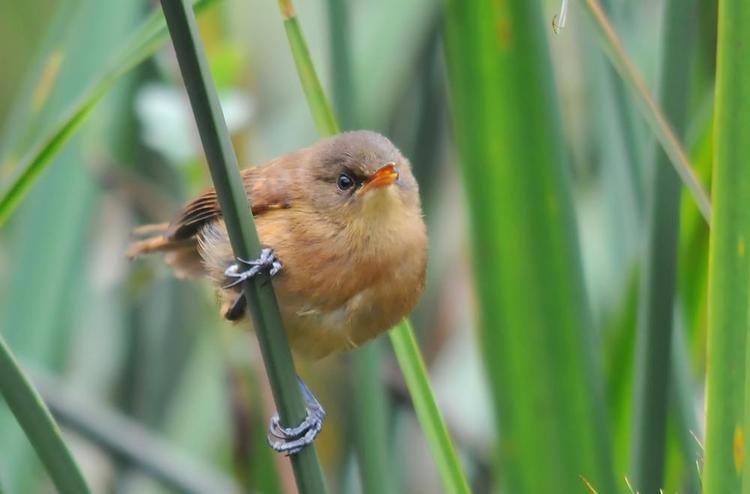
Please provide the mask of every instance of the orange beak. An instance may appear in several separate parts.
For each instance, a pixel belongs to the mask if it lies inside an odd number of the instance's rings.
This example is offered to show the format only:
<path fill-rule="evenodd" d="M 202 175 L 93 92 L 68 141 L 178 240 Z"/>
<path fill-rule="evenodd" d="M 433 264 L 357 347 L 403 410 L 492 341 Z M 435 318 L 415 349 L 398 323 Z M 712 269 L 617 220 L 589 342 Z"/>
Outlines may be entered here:
<path fill-rule="evenodd" d="M 399 174 L 395 169 L 395 162 L 390 162 L 380 168 L 366 179 L 360 190 L 360 194 L 366 191 L 384 187 L 392 184 L 399 178 Z"/>

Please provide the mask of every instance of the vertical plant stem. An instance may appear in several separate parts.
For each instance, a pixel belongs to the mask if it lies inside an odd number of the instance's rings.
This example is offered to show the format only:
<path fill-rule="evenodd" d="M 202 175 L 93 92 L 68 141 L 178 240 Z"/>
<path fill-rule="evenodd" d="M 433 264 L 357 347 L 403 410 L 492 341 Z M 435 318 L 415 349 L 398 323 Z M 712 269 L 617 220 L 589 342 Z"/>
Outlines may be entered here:
<path fill-rule="evenodd" d="M 657 494 L 663 486 L 665 460 L 667 415 L 669 399 L 669 382 L 675 293 L 681 182 L 675 170 L 669 166 L 669 157 L 659 148 L 652 171 L 653 175 L 649 204 L 647 242 L 642 268 L 635 375 L 633 438 L 630 469 L 633 488 L 643 494 Z M 665 25 L 663 41 L 665 51 L 660 93 L 662 107 L 677 136 L 683 133 L 686 126 L 689 97 L 690 61 L 691 20 L 695 13 L 695 0 L 668 0 L 664 19 Z"/>
<path fill-rule="evenodd" d="M 639 221 L 645 217 L 645 204 L 646 194 L 644 190 L 644 182 L 642 168 L 643 154 L 638 137 L 635 117 L 624 80 L 620 78 L 613 64 L 609 60 L 604 76 L 609 85 L 613 100 L 615 115 L 617 119 L 629 172 L 628 176 L 637 211 Z M 610 15 L 614 11 L 611 0 L 601 0 L 602 11 Z"/>
<path fill-rule="evenodd" d="M 396 477 L 389 461 L 389 443 L 387 422 L 388 396 L 385 392 L 381 369 L 383 351 L 382 340 L 376 340 L 358 350 L 354 361 L 356 389 L 354 409 L 357 413 L 354 419 L 357 435 L 355 439 L 363 490 L 364 494 L 374 494 L 396 492 Z"/>
<path fill-rule="evenodd" d="M 291 0 L 278 0 L 278 2 L 287 36 L 304 92 L 318 131 L 323 135 L 331 135 L 339 132 L 339 127 L 332 109 L 325 95 L 314 66 L 306 43 L 301 31 L 294 7 Z"/>
<path fill-rule="evenodd" d="M 327 4 L 333 89 L 333 101 L 339 123 L 343 129 L 354 129 L 357 121 L 356 102 L 356 94 L 353 79 L 353 72 L 349 31 L 350 21 L 348 0 L 328 0 Z"/>
<path fill-rule="evenodd" d="M 450 494 L 457 493 L 469 493 L 470 491 L 451 441 L 447 428 L 442 418 L 428 381 L 426 368 L 409 321 L 406 319 L 390 332 L 391 341 L 414 405 L 417 416 L 439 469 L 445 491 Z"/>
<path fill-rule="evenodd" d="M 188 0 L 162 0 L 162 5 L 196 121 L 235 256 L 246 259 L 258 257 L 261 249 L 246 194 L 241 182 L 236 158 L 218 100 L 215 87 L 210 77 L 204 50 L 200 41 L 193 12 Z M 303 420 L 306 413 L 287 339 L 272 286 L 267 276 L 259 276 L 243 283 L 243 291 L 248 303 L 281 422 L 284 426 L 295 426 Z M 311 444 L 291 458 L 298 489 L 303 493 L 317 493 L 326 492 L 315 446 Z"/>
<path fill-rule="evenodd" d="M 684 494 L 697 494 L 700 490 L 700 482 L 698 462 L 700 456 L 699 447 L 695 438 L 700 428 L 695 409 L 694 398 L 694 386 L 690 367 L 689 354 L 685 334 L 686 329 L 685 324 L 679 324 L 679 312 L 675 309 L 675 323 L 673 327 L 673 336 L 670 383 L 669 389 L 670 395 L 670 403 L 674 412 L 673 416 L 679 448 L 683 455 L 685 472 Z"/>
<path fill-rule="evenodd" d="M 682 145 L 676 136 L 667 119 L 651 95 L 645 82 L 625 50 L 623 44 L 597 0 L 580 0 L 583 8 L 593 21 L 602 48 L 625 83 L 631 90 L 642 114 L 660 144 L 669 157 L 672 164 L 683 182 L 692 195 L 707 222 L 711 220 L 711 203 L 696 174 Z"/>
<path fill-rule="evenodd" d="M 573 206 L 562 145 L 558 111 L 539 2 L 534 0 L 507 2 L 448 0 L 446 12 L 446 50 L 455 128 L 468 204 L 479 315 L 479 330 L 500 433 L 498 476 L 503 491 L 554 494 L 584 492 L 586 481 L 603 493 L 616 492 L 608 434 L 605 423 L 601 376 L 596 360 L 592 323 L 583 278 Z"/>
<path fill-rule="evenodd" d="M 469 489 L 446 427 L 435 401 L 429 382 L 426 369 L 409 321 L 405 319 L 400 325 L 390 331 L 391 340 L 417 412 L 417 417 L 424 432 L 441 476 L 445 490 L 450 493 L 468 493 Z M 338 132 L 338 125 L 318 78 L 298 22 L 291 0 L 279 0 L 279 5 L 298 73 L 319 132 L 323 135 L 327 135 Z"/>
<path fill-rule="evenodd" d="M 21 370 L 4 340 L 0 334 L 0 393 L 36 451 L 60 494 L 86 494 L 90 491 L 75 461 L 63 440 L 60 430 L 39 395 Z"/>
<path fill-rule="evenodd" d="M 746 360 L 747 342 L 750 271 L 748 251 L 750 239 L 750 211 L 747 201 L 750 196 L 750 167 L 747 160 L 750 155 L 750 64 L 750 44 L 747 38 L 747 27 L 750 23 L 750 4 L 745 0 L 719 0 L 717 65 L 715 101 L 713 190 L 714 210 L 709 248 L 709 256 L 705 466 L 702 491 L 707 494 L 724 493 L 750 492 L 750 480 L 745 472 L 750 466 L 750 457 L 747 453 L 750 404 L 746 404 Z"/>
<path fill-rule="evenodd" d="M 381 363 L 384 348 L 381 340 L 376 340 L 360 348 L 355 352 L 353 360 L 355 375 L 355 398 L 353 423 L 356 429 L 356 448 L 363 491 L 366 494 L 375 494 L 396 492 L 396 478 L 389 462 L 388 445 L 388 398 L 382 377 Z M 338 119 L 344 129 L 353 129 L 358 123 L 351 59 L 349 32 L 350 20 L 347 0 L 327 0 L 328 11 L 331 64 L 333 87 L 333 98 Z M 327 129 L 320 129 L 321 134 L 325 135 Z"/>

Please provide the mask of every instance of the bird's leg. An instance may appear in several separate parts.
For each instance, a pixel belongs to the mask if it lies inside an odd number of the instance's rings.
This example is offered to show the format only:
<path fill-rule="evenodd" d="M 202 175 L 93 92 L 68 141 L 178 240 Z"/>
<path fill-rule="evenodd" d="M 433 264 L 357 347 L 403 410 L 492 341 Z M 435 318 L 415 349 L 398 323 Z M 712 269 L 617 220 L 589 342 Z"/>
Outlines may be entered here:
<path fill-rule="evenodd" d="M 282 268 L 282 264 L 276 256 L 271 248 L 263 248 L 259 257 L 254 260 L 245 260 L 237 257 L 237 262 L 230 264 L 225 271 L 224 275 L 233 281 L 223 286 L 224 289 L 235 287 L 243 282 L 256 276 L 264 270 L 268 271 L 269 275 L 272 277 L 278 273 Z M 246 265 L 250 268 L 240 272 L 240 264 Z"/>
<path fill-rule="evenodd" d="M 294 427 L 284 427 L 280 425 L 278 415 L 274 415 L 270 422 L 268 437 L 268 443 L 274 451 L 287 455 L 295 454 L 299 452 L 306 446 L 312 443 L 322 428 L 323 421 L 326 414 L 322 406 L 304 382 L 298 377 L 299 384 L 306 404 L 307 413 L 305 419 L 298 425 Z"/>
<path fill-rule="evenodd" d="M 247 307 L 247 303 L 246 299 L 242 293 L 239 293 L 236 297 L 232 303 L 223 314 L 224 318 L 229 321 L 237 321 L 241 319 L 244 315 Z"/>

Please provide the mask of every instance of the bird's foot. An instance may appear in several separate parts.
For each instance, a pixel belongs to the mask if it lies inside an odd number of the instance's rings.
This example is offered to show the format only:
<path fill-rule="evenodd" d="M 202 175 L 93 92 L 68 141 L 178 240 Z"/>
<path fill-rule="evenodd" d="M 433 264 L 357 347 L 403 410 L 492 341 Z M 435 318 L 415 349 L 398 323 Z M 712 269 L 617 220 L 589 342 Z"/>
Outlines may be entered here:
<path fill-rule="evenodd" d="M 284 427 L 280 424 L 278 415 L 273 416 L 270 423 L 268 435 L 268 442 L 272 449 L 277 452 L 288 456 L 298 453 L 306 446 L 312 443 L 322 428 L 323 421 L 326 414 L 322 406 L 302 380 L 298 378 L 303 395 L 306 403 L 307 413 L 305 419 L 298 425 L 294 427 Z"/>
<path fill-rule="evenodd" d="M 237 257 L 237 262 L 230 264 L 223 274 L 232 281 L 222 287 L 225 289 L 231 288 L 240 284 L 243 282 L 256 276 L 263 271 L 267 271 L 271 277 L 277 274 L 282 268 L 282 264 L 276 256 L 271 248 L 263 248 L 259 257 L 254 260 L 245 260 Z M 250 267 L 250 268 L 240 272 L 240 264 Z"/>

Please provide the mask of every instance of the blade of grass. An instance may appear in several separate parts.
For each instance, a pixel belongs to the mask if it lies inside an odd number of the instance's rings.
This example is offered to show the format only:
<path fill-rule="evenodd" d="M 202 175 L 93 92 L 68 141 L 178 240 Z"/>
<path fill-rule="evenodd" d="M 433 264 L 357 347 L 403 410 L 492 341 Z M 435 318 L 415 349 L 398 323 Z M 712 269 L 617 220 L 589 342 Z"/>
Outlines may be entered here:
<path fill-rule="evenodd" d="M 582 477 L 600 492 L 616 492 L 608 433 L 605 423 L 601 376 L 596 358 L 591 316 L 583 280 L 575 219 L 561 139 L 559 119 L 539 2 L 471 2 L 448 0 L 446 11 L 446 52 L 455 128 L 468 205 L 481 345 L 494 401 L 500 438 L 496 476 L 500 481 L 500 490 L 546 494 L 582 492 Z"/>
<path fill-rule="evenodd" d="M 703 493 L 750 492 L 750 457 L 747 453 L 750 403 L 746 402 L 746 362 L 749 296 L 750 274 L 746 244 L 750 241 L 750 209 L 746 203 L 750 193 L 750 168 L 746 162 L 750 152 L 750 68 L 745 61 L 750 60 L 750 45 L 747 41 L 746 28 L 750 20 L 750 3 L 744 0 L 721 0 L 719 4 L 714 139 L 713 189 L 714 211 L 709 249 L 708 315 L 705 462 L 703 480 Z"/>
<path fill-rule="evenodd" d="M 152 55 L 167 38 L 166 28 L 163 17 L 159 12 L 155 12 L 145 20 L 128 45 L 114 61 L 110 69 L 106 71 L 91 85 L 89 90 L 70 108 L 48 134 L 41 138 L 35 146 L 20 159 L 16 176 L 0 195 L 0 227 L 5 223 L 52 160 L 86 120 L 93 109 L 121 77 Z M 210 5 L 215 0 L 199 0 L 195 2 L 195 11 L 201 11 Z"/>
<path fill-rule="evenodd" d="M 96 189 L 85 169 L 79 165 L 85 158 L 79 139 L 57 156 L 55 166 L 43 177 L 22 209 L 7 237 L 13 241 L 8 244 L 12 250 L 13 268 L 7 281 L 10 291 L 3 297 L 0 312 L 0 326 L 8 343 L 17 355 L 31 359 L 47 368 L 62 372 L 69 357 L 79 328 L 72 319 L 71 307 L 78 307 L 83 286 L 91 223 L 98 203 Z M 0 461 L 7 470 L 4 479 L 12 491 L 29 492 L 41 487 L 34 487 L 41 471 L 29 448 L 23 447 L 23 434 L 9 430 L 14 418 L 5 413 L 0 413 L 0 435 L 3 445 L 0 449 Z"/>
<path fill-rule="evenodd" d="M 451 441 L 449 433 L 433 395 L 427 376 L 427 371 L 409 320 L 406 318 L 403 322 L 390 331 L 390 338 L 397 358 L 415 408 L 416 414 L 439 469 L 445 490 L 449 493 L 469 493 L 470 491 Z"/>
<path fill-rule="evenodd" d="M 322 135 L 331 135 L 339 132 L 339 127 L 331 107 L 328 102 L 315 70 L 307 45 L 304 38 L 291 0 L 279 0 L 278 3 L 283 19 L 284 26 L 297 69 L 309 107 L 317 128 Z"/>
<path fill-rule="evenodd" d="M 641 163 L 643 159 L 643 147 L 640 142 L 640 135 L 638 131 L 636 117 L 630 102 L 627 87 L 610 62 L 605 76 L 610 85 L 619 128 L 618 134 L 622 140 L 625 152 L 625 157 L 628 162 L 629 179 L 635 200 L 639 219 L 645 217 L 645 196 L 643 174 Z M 611 0 L 602 0 L 602 7 L 607 14 L 615 11 Z"/>
<path fill-rule="evenodd" d="M 672 356 L 671 360 L 670 403 L 673 410 L 673 420 L 676 431 L 676 441 L 682 456 L 684 471 L 683 477 L 684 483 L 679 491 L 688 494 L 694 494 L 700 491 L 700 483 L 699 472 L 697 467 L 700 456 L 695 436 L 700 430 L 699 422 L 695 410 L 694 387 L 685 335 L 686 329 L 679 310 L 675 310 L 675 322 L 673 334 Z"/>
<path fill-rule="evenodd" d="M 691 193 L 706 221 L 710 224 L 711 218 L 711 206 L 710 201 L 698 178 L 682 145 L 676 135 L 669 122 L 652 96 L 645 82 L 625 50 L 623 44 L 597 0 L 580 0 L 584 9 L 593 21 L 602 48 L 625 83 L 630 89 L 644 118 L 668 157 L 682 181 Z"/>
<path fill-rule="evenodd" d="M 66 446 L 58 427 L 39 395 L 21 370 L 5 341 L 0 334 L 0 392 L 14 416 L 23 429 L 45 467 L 57 490 L 62 494 L 86 494 L 90 491 L 74 459 Z"/>
<path fill-rule="evenodd" d="M 235 257 L 252 260 L 260 255 L 261 248 L 245 191 L 242 185 L 236 158 L 214 86 L 209 73 L 205 55 L 197 30 L 195 19 L 190 3 L 185 0 L 162 0 L 162 6 L 196 121 Z M 243 292 L 248 301 L 255 329 L 282 425 L 292 426 L 300 423 L 307 416 L 287 339 L 272 286 L 268 281 L 268 276 L 260 276 L 243 282 Z M 291 458 L 298 489 L 304 494 L 326 492 L 315 445 L 311 444 Z"/>
<path fill-rule="evenodd" d="M 87 125 L 82 128 L 83 138 L 74 139 L 52 159 L 50 169 L 40 178 L 4 234 L 13 262 L 6 273 L 9 290 L 2 298 L 0 325 L 7 343 L 16 355 L 53 371 L 71 371 L 71 365 L 86 359 L 86 347 L 78 345 L 82 340 L 78 337 L 88 327 L 79 317 L 87 311 L 70 309 L 96 307 L 110 314 L 109 306 L 98 297 L 85 297 L 90 281 L 88 268 L 90 259 L 92 222 L 102 214 L 99 191 L 92 179 L 90 167 L 98 164 L 103 152 L 108 157 L 123 133 L 111 132 L 115 119 L 122 116 L 129 84 L 125 81 L 104 100 Z M 45 68 L 39 73 L 31 70 L 26 84 L 35 89 L 29 98 L 22 91 L 14 107 L 21 109 L 22 117 L 10 123 L 3 135 L 10 150 L 22 150 L 48 131 L 87 88 L 92 79 L 111 62 L 113 54 L 125 44 L 142 15 L 142 1 L 103 3 L 94 0 L 77 0 L 58 13 L 64 20 L 36 55 Z M 3 480 L 12 492 L 36 492 L 48 484 L 43 466 L 9 411 L 4 409 L 0 411 L 0 461 Z M 104 375 L 93 373 L 86 377 L 87 384 L 101 383 Z"/>
<path fill-rule="evenodd" d="M 33 56 L 27 62 L 29 68 L 13 98 L 10 107 L 3 117 L 4 121 L 0 125 L 0 160 L 8 154 L 9 147 L 17 145 L 25 139 L 21 132 L 27 128 L 40 99 L 40 95 L 49 94 L 43 87 L 51 87 L 51 83 L 57 82 L 60 66 L 58 62 L 52 62 L 52 55 L 59 46 L 67 31 L 75 26 L 71 18 L 71 12 L 75 12 L 74 4 L 78 3 L 71 0 L 63 0 L 55 4 L 55 11 L 49 23 L 45 28 L 43 38 Z"/>
<path fill-rule="evenodd" d="M 405 319 L 400 325 L 390 331 L 391 339 L 394 349 L 399 356 L 399 362 L 417 411 L 417 416 L 436 462 L 446 491 L 452 493 L 468 493 L 469 489 L 446 427 L 435 401 L 429 382 L 424 364 L 409 321 Z M 278 0 L 280 9 L 299 76 L 319 132 L 323 135 L 328 135 L 338 132 L 338 126 L 332 110 L 318 79 L 291 0 Z"/>
<path fill-rule="evenodd" d="M 356 387 L 354 409 L 357 415 L 353 418 L 357 436 L 355 439 L 363 492 L 367 494 L 376 494 L 396 491 L 396 477 L 391 466 L 389 451 L 388 406 L 388 396 L 385 391 L 381 368 L 383 350 L 381 339 L 370 343 L 356 352 L 354 366 Z"/>
<path fill-rule="evenodd" d="M 368 494 L 377 494 L 397 491 L 397 482 L 388 451 L 389 441 L 388 416 L 389 402 L 382 377 L 381 365 L 384 348 L 380 339 L 358 349 L 354 355 L 355 388 L 354 415 L 353 420 L 356 431 L 355 444 L 363 493 Z M 351 46 L 349 34 L 350 20 L 347 0 L 328 0 L 327 5 L 329 23 L 328 27 L 330 42 L 331 66 L 333 85 L 333 94 L 337 116 L 345 129 L 353 129 L 358 119 L 355 109 L 356 105 L 351 63 Z M 326 97 L 322 88 L 314 93 Z M 330 129 L 321 128 L 320 133 L 324 136 Z"/>
<path fill-rule="evenodd" d="M 355 89 L 353 79 L 351 49 L 351 45 L 349 33 L 350 20 L 349 11 L 349 3 L 345 0 L 327 0 L 330 54 L 332 62 L 333 97 L 335 112 L 341 125 L 345 129 L 354 129 L 354 123 L 357 119 L 355 108 L 356 104 Z"/>
<path fill-rule="evenodd" d="M 675 295 L 681 183 L 674 169 L 669 166 L 669 158 L 660 148 L 655 158 L 649 208 L 647 242 L 642 269 L 635 373 L 633 431 L 630 468 L 632 485 L 639 492 L 654 493 L 663 487 L 665 462 L 669 382 L 672 352 L 672 335 Z M 664 20 L 664 52 L 660 94 L 662 106 L 676 133 L 683 134 L 687 125 L 687 110 L 689 99 L 690 62 L 691 20 L 696 13 L 696 1 L 672 0 L 667 2 Z"/>
<path fill-rule="evenodd" d="M 208 470 L 203 466 L 181 457 L 178 452 L 138 424 L 114 411 L 76 395 L 52 377 L 45 375 L 40 371 L 31 372 L 37 388 L 54 415 L 61 423 L 108 452 L 116 458 L 125 459 L 145 473 L 164 483 L 164 485 L 182 493 L 206 493 L 227 494 L 239 492 L 238 487 L 230 480 Z"/>

